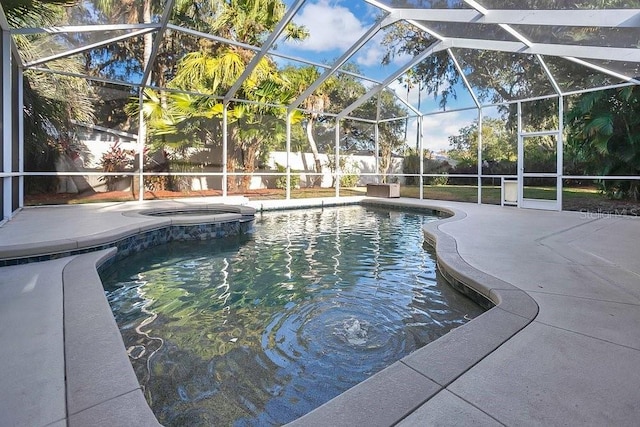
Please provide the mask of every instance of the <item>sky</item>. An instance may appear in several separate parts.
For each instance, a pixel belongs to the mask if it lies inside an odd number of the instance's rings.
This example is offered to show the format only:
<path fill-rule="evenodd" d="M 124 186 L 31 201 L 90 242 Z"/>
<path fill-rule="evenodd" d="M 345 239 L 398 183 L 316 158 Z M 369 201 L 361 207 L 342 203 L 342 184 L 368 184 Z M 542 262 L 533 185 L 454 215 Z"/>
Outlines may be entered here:
<path fill-rule="evenodd" d="M 320 63 L 332 63 L 349 49 L 376 21 L 383 11 L 361 0 L 308 0 L 292 20 L 297 24 L 306 26 L 311 36 L 303 41 L 278 41 L 278 51 L 300 58 Z M 410 56 L 398 57 L 389 65 L 381 65 L 386 49 L 381 43 L 384 32 L 379 32 L 356 53 L 348 62 L 357 65 L 363 74 L 381 82 L 411 60 Z M 477 115 L 477 111 L 450 113 L 425 118 L 425 140 L 430 150 L 437 151 L 449 148 L 448 136 L 457 135 L 460 128 L 468 125 Z M 432 95 L 427 95 L 423 92 L 420 97 L 420 111 L 425 112 L 441 111 L 437 101 Z M 458 107 L 451 102 L 448 109 L 472 106 L 473 102 L 464 86 L 457 89 L 459 97 Z M 398 80 L 390 85 L 402 99 L 407 99 L 407 91 Z M 408 93 L 408 100 L 413 106 L 418 107 L 418 91 L 416 87 Z M 407 141 L 416 141 L 415 126 L 413 132 L 408 134 Z"/>

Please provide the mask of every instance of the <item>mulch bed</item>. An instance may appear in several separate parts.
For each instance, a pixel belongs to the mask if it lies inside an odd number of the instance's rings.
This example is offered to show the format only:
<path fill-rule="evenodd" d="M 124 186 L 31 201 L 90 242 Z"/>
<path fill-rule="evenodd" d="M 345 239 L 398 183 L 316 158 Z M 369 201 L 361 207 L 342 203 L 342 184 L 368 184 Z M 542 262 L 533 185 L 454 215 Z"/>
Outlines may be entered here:
<path fill-rule="evenodd" d="M 130 191 L 112 191 L 110 192 L 101 192 L 77 194 L 66 193 L 25 195 L 25 204 L 30 206 L 39 205 L 68 204 L 89 203 L 119 201 L 133 201 L 138 199 Z M 158 191 L 147 191 L 144 195 L 144 200 L 152 200 L 169 199 L 193 197 L 206 197 L 221 196 L 223 191 L 217 190 L 210 190 L 186 192 L 177 192 L 165 190 Z M 253 190 L 248 192 L 236 194 L 228 193 L 228 195 L 244 195 L 250 198 L 267 198 L 271 197 L 280 199 L 282 191 L 277 192 L 272 190 Z"/>
<path fill-rule="evenodd" d="M 25 195 L 25 204 L 29 206 L 42 205 L 90 203 L 100 202 L 129 201 L 137 200 L 130 192 L 124 191 L 118 192 L 114 191 L 88 194 L 70 194 L 66 193 L 56 194 Z M 613 200 L 603 197 L 591 199 L 565 200 L 563 206 L 564 210 L 588 212 L 606 215 L 617 215 L 640 216 L 640 202 Z M 144 200 L 172 199 L 176 198 L 221 196 L 222 192 L 218 190 L 210 190 L 186 192 L 176 192 L 163 190 L 161 191 L 145 192 Z M 261 189 L 238 193 L 228 193 L 228 195 L 242 195 L 254 200 L 280 199 L 284 198 L 284 191 L 275 189 Z M 316 197 L 319 189 L 295 189 L 295 197 Z"/>
<path fill-rule="evenodd" d="M 640 216 L 640 202 L 627 201 L 623 200 L 611 200 L 604 197 L 597 199 L 590 199 L 570 201 L 563 201 L 563 209 L 573 211 L 587 212 L 600 214 L 608 216 L 613 215 Z"/>

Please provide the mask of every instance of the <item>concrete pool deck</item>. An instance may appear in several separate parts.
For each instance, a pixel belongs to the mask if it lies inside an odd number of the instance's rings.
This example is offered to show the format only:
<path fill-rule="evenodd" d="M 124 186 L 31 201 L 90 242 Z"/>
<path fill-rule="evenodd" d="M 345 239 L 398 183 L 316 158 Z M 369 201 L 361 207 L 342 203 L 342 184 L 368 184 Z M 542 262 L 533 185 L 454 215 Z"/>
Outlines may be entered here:
<path fill-rule="evenodd" d="M 454 211 L 455 217 L 428 225 L 426 238 L 436 244 L 441 268 L 456 281 L 464 282 L 497 303 L 496 307 L 416 352 L 294 423 L 300 425 L 408 425 L 638 425 L 640 406 L 640 218 L 572 212 L 550 212 L 430 200 L 346 198 L 340 202 L 387 203 L 398 206 L 430 207 Z M 132 372 L 107 307 L 100 306 L 100 292 L 89 294 L 83 284 L 96 282 L 95 264 L 108 254 L 94 253 L 0 268 L 0 379 L 0 425 L 157 425 L 136 383 L 127 380 Z M 26 208 L 0 228 L 0 259 L 63 252 L 106 240 L 108 235 L 154 228 L 168 219 L 126 216 L 122 213 L 142 206 L 132 203 Z M 251 203 L 256 209 L 292 206 L 301 201 L 267 201 Z M 99 360 L 107 358 L 101 371 L 78 362 L 82 355 Z M 175 207 L 203 203 L 203 200 L 160 202 Z M 99 349 L 100 344 L 120 346 L 120 351 L 105 355 Z"/>

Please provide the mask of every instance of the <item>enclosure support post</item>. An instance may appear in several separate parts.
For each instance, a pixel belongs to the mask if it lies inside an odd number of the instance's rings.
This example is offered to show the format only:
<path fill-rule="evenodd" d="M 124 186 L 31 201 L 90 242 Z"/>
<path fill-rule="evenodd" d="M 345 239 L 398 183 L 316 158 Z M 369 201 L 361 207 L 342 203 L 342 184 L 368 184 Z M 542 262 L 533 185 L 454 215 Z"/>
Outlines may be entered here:
<path fill-rule="evenodd" d="M 561 94 L 558 99 L 558 125 L 557 148 L 557 180 L 556 184 L 557 190 L 557 204 L 558 210 L 562 211 L 563 201 L 563 166 L 564 162 L 563 157 L 563 139 L 564 117 L 564 99 Z"/>
<path fill-rule="evenodd" d="M 222 196 L 227 198 L 227 182 L 228 178 L 227 169 L 228 164 L 227 160 L 228 154 L 228 128 L 227 130 L 228 122 L 228 104 L 225 103 L 223 106 L 222 127 L 222 178 L 221 182 L 222 186 Z"/>
<path fill-rule="evenodd" d="M 18 131 L 17 129 L 18 147 L 18 162 L 19 182 L 18 187 L 19 195 L 19 206 L 20 208 L 24 207 L 24 160 L 24 117 L 22 113 L 24 110 L 24 77 L 22 68 L 18 67 L 17 70 L 17 87 L 13 90 L 17 89 L 17 110 L 18 112 L 17 117 Z"/>
<path fill-rule="evenodd" d="M 139 180 L 138 185 L 138 201 L 142 202 L 144 199 L 144 177 L 143 173 L 144 161 L 144 148 L 145 142 L 143 138 L 146 134 L 145 127 L 143 111 L 144 91 L 144 87 L 140 87 L 139 92 L 139 117 L 138 140 L 138 176 Z M 132 187 L 135 186 L 134 182 L 132 182 Z"/>
<path fill-rule="evenodd" d="M 381 96 L 378 96 L 376 106 L 376 120 L 374 128 L 374 133 L 375 165 L 376 183 L 386 183 L 387 181 L 386 176 L 380 177 L 380 161 L 379 157 L 380 153 L 379 144 L 379 124 L 380 116 L 381 100 Z M 387 167 L 387 172 L 389 169 Z"/>
<path fill-rule="evenodd" d="M 416 122 L 417 126 L 418 139 L 419 145 L 418 159 L 420 164 L 419 167 L 419 199 L 422 200 L 424 199 L 424 148 L 423 125 L 423 117 L 424 117 L 421 113 L 417 118 Z"/>
<path fill-rule="evenodd" d="M 381 181 L 380 175 L 379 160 L 379 123 L 376 121 L 374 128 L 374 133 L 375 147 L 374 145 L 375 153 L 375 158 L 374 156 L 375 161 L 375 165 L 376 183 L 380 183 Z M 381 182 L 385 182 L 384 177 Z"/>
<path fill-rule="evenodd" d="M 291 171 L 290 162 L 291 140 L 291 117 L 292 113 L 286 114 L 286 195 L 285 197 L 288 201 L 291 197 Z"/>
<path fill-rule="evenodd" d="M 12 154 L 12 107 L 11 103 L 12 99 L 11 82 L 11 36 L 9 31 L 2 31 L 2 91 L 2 151 L 2 167 L 0 173 L 7 174 L 2 177 L 3 197 L 2 204 L 3 208 L 2 217 L 0 221 L 9 219 L 12 215 Z"/>
<path fill-rule="evenodd" d="M 478 173 L 477 182 L 478 189 L 477 192 L 477 203 L 480 204 L 482 203 L 482 158 L 483 140 L 482 136 L 483 118 L 482 108 L 478 108 L 478 136 L 477 159 L 477 175 Z"/>
<path fill-rule="evenodd" d="M 335 156 L 334 160 L 335 168 L 335 197 L 338 198 L 340 197 L 340 178 L 341 174 L 340 165 L 339 159 L 340 159 L 340 121 L 336 119 L 335 136 Z"/>
<path fill-rule="evenodd" d="M 522 119 L 521 115 L 522 111 L 522 106 L 521 102 L 517 102 L 517 136 L 518 140 L 517 161 L 518 192 L 518 199 L 517 204 L 518 208 L 522 208 L 522 202 L 524 191 L 524 179 L 523 175 L 524 171 L 524 151 L 522 131 Z"/>

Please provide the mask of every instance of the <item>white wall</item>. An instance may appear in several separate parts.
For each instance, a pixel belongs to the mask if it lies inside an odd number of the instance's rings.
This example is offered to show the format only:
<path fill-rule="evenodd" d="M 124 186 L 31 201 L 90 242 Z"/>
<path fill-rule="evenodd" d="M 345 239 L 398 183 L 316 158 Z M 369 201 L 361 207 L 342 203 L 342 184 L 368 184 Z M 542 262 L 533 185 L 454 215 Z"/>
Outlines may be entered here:
<path fill-rule="evenodd" d="M 100 158 L 116 141 L 120 140 L 120 147 L 127 150 L 134 150 L 138 147 L 135 141 L 128 141 L 100 132 L 87 133 L 80 142 L 84 152 L 82 156 L 84 161 L 78 170 L 100 170 Z M 375 165 L 375 157 L 371 155 L 344 155 L 347 159 L 347 165 L 342 174 L 355 174 L 359 176 L 358 185 L 363 186 L 369 183 L 379 182 L 376 176 L 362 176 L 362 174 L 374 174 L 376 170 Z M 284 167 L 287 163 L 287 153 L 283 151 L 276 151 L 271 153 L 264 168 L 256 171 L 251 183 L 251 189 L 274 188 L 277 177 L 273 176 L 260 176 L 260 174 L 277 172 L 276 163 Z M 311 186 L 317 176 L 311 174 L 315 172 L 315 165 L 313 153 L 292 152 L 288 155 L 292 171 L 299 174 L 301 187 Z M 215 176 L 207 177 L 192 177 L 191 190 L 204 190 L 208 188 L 219 188 L 221 184 L 221 177 Z M 331 187 L 333 180 L 332 173 L 328 166 L 330 154 L 319 154 L 322 170 L 321 187 Z M 403 168 L 403 159 L 399 157 L 393 157 L 388 176 L 402 174 Z M 85 177 L 91 186 L 97 191 L 106 191 L 104 183 L 100 182 L 98 176 Z M 206 153 L 207 161 L 211 161 L 215 157 L 220 157 L 222 152 L 211 147 Z M 197 161 L 204 154 L 196 154 L 192 160 Z M 397 181 L 402 182 L 402 178 L 398 176 Z M 68 168 L 60 167 L 61 171 Z M 128 186 L 123 182 L 123 188 Z"/>
<path fill-rule="evenodd" d="M 347 165 L 342 174 L 353 173 L 359 175 L 358 185 L 364 185 L 376 182 L 376 176 L 360 176 L 365 173 L 376 173 L 375 158 L 373 155 L 346 155 L 347 159 Z M 301 186 L 303 186 L 309 176 L 303 172 L 313 172 L 315 168 L 315 163 L 312 153 L 293 152 L 288 156 L 292 171 L 302 171 L 301 175 Z M 327 166 L 329 159 L 329 154 L 318 154 L 322 165 L 322 187 L 330 187 L 332 183 L 332 176 L 331 171 Z M 276 168 L 276 163 L 285 166 L 287 162 L 287 152 L 271 152 L 269 157 L 268 166 L 275 170 Z M 395 156 L 392 160 L 388 175 L 395 175 L 403 173 L 403 159 Z"/>

